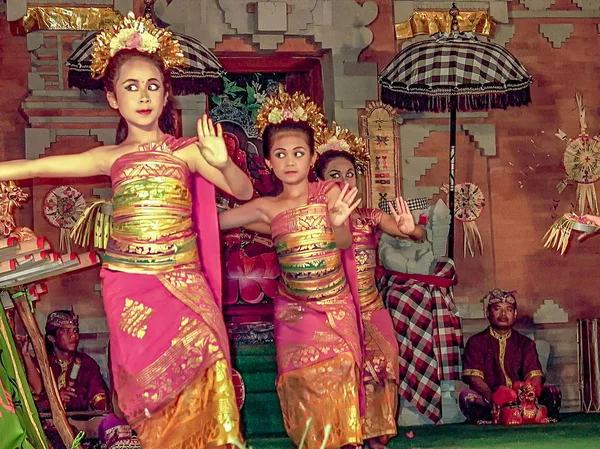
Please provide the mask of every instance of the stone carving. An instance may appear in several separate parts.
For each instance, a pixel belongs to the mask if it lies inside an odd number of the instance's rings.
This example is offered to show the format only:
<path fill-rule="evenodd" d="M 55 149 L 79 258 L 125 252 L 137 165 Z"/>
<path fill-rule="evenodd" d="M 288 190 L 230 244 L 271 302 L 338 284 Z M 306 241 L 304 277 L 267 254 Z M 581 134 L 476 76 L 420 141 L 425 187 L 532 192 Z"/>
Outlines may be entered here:
<path fill-rule="evenodd" d="M 596 11 L 600 10 L 600 3 L 596 0 L 574 0 L 574 3 L 578 5 L 582 10 Z"/>
<path fill-rule="evenodd" d="M 178 0 L 169 5 L 166 0 L 158 0 L 155 9 L 158 17 L 171 25 L 171 29 L 190 35 L 212 48 L 227 35 L 248 36 L 261 50 L 272 50 L 287 37 L 308 37 L 320 44 L 321 48 L 331 51 L 331 57 L 322 60 L 332 65 L 323 68 L 326 84 L 335 86 L 334 92 L 326 90 L 325 104 L 334 106 L 332 111 L 326 110 L 329 119 L 338 121 L 356 133 L 358 110 L 365 107 L 366 101 L 378 99 L 377 68 L 376 63 L 358 63 L 359 54 L 373 41 L 372 32 L 366 27 L 377 17 L 378 7 L 372 0 L 359 5 L 355 0 L 273 0 L 269 2 L 257 2 L 250 0 Z M 285 4 L 285 21 L 281 4 Z M 334 78 L 326 79 L 329 72 Z"/>
<path fill-rule="evenodd" d="M 540 24 L 539 28 L 540 32 L 548 41 L 552 43 L 553 48 L 559 48 L 569 39 L 572 34 L 574 30 L 573 24 Z"/>
<path fill-rule="evenodd" d="M 510 42 L 515 33 L 515 24 L 499 24 L 493 37 L 492 41 L 502 46 L 506 46 L 506 44 Z"/>
<path fill-rule="evenodd" d="M 568 323 L 568 313 L 552 300 L 545 300 L 544 302 L 533 315 L 533 321 L 535 324 Z"/>
<path fill-rule="evenodd" d="M 521 4 L 525 5 L 526 8 L 530 10 L 541 11 L 548 9 L 551 6 L 557 1 L 555 0 L 520 0 Z"/>

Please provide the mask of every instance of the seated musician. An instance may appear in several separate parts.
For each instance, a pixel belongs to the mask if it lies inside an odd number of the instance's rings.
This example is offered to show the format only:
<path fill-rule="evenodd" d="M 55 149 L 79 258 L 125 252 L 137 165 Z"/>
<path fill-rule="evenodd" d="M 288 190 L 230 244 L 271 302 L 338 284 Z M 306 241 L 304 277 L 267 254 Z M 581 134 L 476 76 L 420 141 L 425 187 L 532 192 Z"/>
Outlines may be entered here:
<path fill-rule="evenodd" d="M 471 337 L 466 344 L 463 356 L 463 380 L 472 388 L 462 392 L 460 396 L 460 408 L 470 422 L 491 421 L 492 397 L 495 390 L 502 385 L 512 388 L 513 384 L 520 381 L 533 381 L 541 386 L 545 380 L 534 341 L 513 329 L 517 315 L 517 303 L 514 293 L 495 289 L 486 296 L 486 312 L 490 325 L 487 329 Z M 549 417 L 557 418 L 560 405 L 560 391 L 555 387 L 544 386 L 538 402 L 548 408 Z"/>
<path fill-rule="evenodd" d="M 51 313 L 48 317 L 45 329 L 46 333 L 45 340 L 50 365 L 59 390 L 60 398 L 67 412 L 74 411 L 102 410 L 110 411 L 110 400 L 108 394 L 108 389 L 101 374 L 99 366 L 93 358 L 77 350 L 79 342 L 79 317 L 72 311 L 59 310 Z M 57 432 L 50 420 L 43 425 L 48 438 L 55 449 L 65 448 Z M 39 412 L 50 412 L 50 402 L 44 390 L 38 395 L 34 395 Z M 31 372 L 26 363 L 27 374 L 30 384 L 35 385 L 34 380 L 39 373 Z"/>

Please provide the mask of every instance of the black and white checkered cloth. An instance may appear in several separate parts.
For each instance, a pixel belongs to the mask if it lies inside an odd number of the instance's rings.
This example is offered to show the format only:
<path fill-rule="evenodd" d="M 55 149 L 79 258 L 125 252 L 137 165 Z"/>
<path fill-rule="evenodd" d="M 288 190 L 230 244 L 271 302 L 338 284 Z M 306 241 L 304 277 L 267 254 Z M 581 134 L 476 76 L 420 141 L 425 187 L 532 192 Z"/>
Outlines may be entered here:
<path fill-rule="evenodd" d="M 378 287 L 391 316 L 398 341 L 399 349 L 400 380 L 399 393 L 425 416 L 435 423 L 439 423 L 442 417 L 441 380 L 459 380 L 462 372 L 461 356 L 463 345 L 463 337 L 460 320 L 454 300 L 452 284 L 456 281 L 456 273 L 453 260 L 439 257 L 432 276 L 422 276 L 417 279 L 408 274 L 384 271 L 378 279 Z"/>
<path fill-rule="evenodd" d="M 428 40 L 415 43 L 402 50 L 398 54 L 379 75 L 379 81 L 382 86 L 382 98 L 385 102 L 404 109 L 413 110 L 445 111 L 450 96 L 458 100 L 458 111 L 477 110 L 521 105 L 530 102 L 529 87 L 532 81 L 528 72 L 510 52 L 498 44 L 478 41 L 467 32 L 453 35 L 438 36 L 436 40 Z M 427 102 L 413 98 L 415 96 L 427 97 Z"/>
<path fill-rule="evenodd" d="M 410 211 L 417 210 L 423 210 L 429 208 L 429 203 L 427 198 L 416 198 L 412 199 L 406 199 Z M 390 204 L 390 200 L 381 200 L 378 205 L 380 209 L 387 213 L 389 215 L 391 215 Z"/>
<path fill-rule="evenodd" d="M 182 83 L 192 83 L 199 80 L 205 80 L 209 82 L 220 79 L 226 72 L 216 57 L 208 48 L 199 41 L 189 36 L 173 32 L 173 37 L 178 40 L 184 57 L 184 65 L 180 68 L 174 68 L 170 71 L 173 82 L 174 93 L 178 93 L 186 88 L 181 86 Z M 97 31 L 87 36 L 67 60 L 66 64 L 69 69 L 69 86 L 87 89 L 101 88 L 101 85 L 97 86 L 91 79 L 91 55 Z M 89 82 L 85 79 L 89 73 Z M 77 74 L 71 77 L 71 73 Z M 77 85 L 82 83 L 86 85 Z"/>

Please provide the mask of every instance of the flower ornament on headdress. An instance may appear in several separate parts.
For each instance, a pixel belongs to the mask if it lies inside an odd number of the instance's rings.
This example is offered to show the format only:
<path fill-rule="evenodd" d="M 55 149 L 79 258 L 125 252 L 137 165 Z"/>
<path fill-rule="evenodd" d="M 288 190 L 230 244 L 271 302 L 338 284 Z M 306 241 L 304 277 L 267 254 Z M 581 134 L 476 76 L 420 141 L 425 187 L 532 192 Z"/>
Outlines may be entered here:
<path fill-rule="evenodd" d="M 319 155 L 331 150 L 347 152 L 352 155 L 356 161 L 357 170 L 360 174 L 364 174 L 368 168 L 370 157 L 365 141 L 347 129 L 343 129 L 333 121 L 331 127 L 323 128 L 320 132 L 315 135 L 315 144 L 316 150 Z"/>
<path fill-rule="evenodd" d="M 94 42 L 91 67 L 93 78 L 102 78 L 110 60 L 118 51 L 126 49 L 133 49 L 150 54 L 158 53 L 166 69 L 184 65 L 184 57 L 178 41 L 172 37 L 172 33 L 165 29 L 157 27 L 148 19 L 144 17 L 136 18 L 133 12 L 129 12 L 120 22 L 99 33 Z"/>
<path fill-rule="evenodd" d="M 314 131 L 316 136 L 324 127 L 324 117 L 319 107 L 305 95 L 299 92 L 290 95 L 284 91 L 283 85 L 280 85 L 278 95 L 269 97 L 264 101 L 259 110 L 256 120 L 256 127 L 262 134 L 269 125 L 276 125 L 288 120 L 296 122 L 306 122 Z"/>

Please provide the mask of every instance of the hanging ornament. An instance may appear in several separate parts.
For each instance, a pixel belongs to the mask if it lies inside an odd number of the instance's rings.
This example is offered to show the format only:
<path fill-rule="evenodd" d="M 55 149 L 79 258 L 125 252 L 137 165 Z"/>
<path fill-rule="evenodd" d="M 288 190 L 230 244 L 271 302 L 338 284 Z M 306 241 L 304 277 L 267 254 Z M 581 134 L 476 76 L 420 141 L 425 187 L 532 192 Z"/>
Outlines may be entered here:
<path fill-rule="evenodd" d="M 567 142 L 567 147 L 563 156 L 563 163 L 568 180 L 574 180 L 577 184 L 577 211 L 579 215 L 585 215 L 587 207 L 595 215 L 599 214 L 598 203 L 594 183 L 600 179 L 600 137 L 588 137 L 585 109 L 581 95 L 577 94 L 576 99 L 579 113 L 580 131 L 580 135 L 574 139 L 570 139 L 561 129 L 554 135 Z M 566 184 L 564 180 L 562 184 Z"/>
<path fill-rule="evenodd" d="M 111 200 L 98 200 L 89 204 L 89 205 L 81 215 L 71 231 L 70 236 L 76 244 L 86 248 L 93 248 L 105 250 L 111 233 L 113 220 L 112 221 L 113 209 Z M 93 240 L 89 241 L 91 236 L 93 236 Z"/>
<path fill-rule="evenodd" d="M 485 205 L 485 196 L 479 187 L 475 183 L 466 182 L 455 185 L 455 218 L 463 224 L 463 235 L 464 233 L 463 247 L 464 257 L 467 258 L 467 251 L 473 258 L 476 252 L 483 254 L 483 244 L 481 236 L 475 221 L 481 214 Z M 448 186 L 444 185 L 442 190 L 448 193 Z"/>
<path fill-rule="evenodd" d="M 579 215 L 571 213 L 567 213 L 558 219 L 551 227 L 544 236 L 544 247 L 549 248 L 554 248 L 563 255 L 565 253 L 571 238 L 572 231 L 576 231 L 584 233 L 595 233 L 598 229 L 594 223 Z"/>
<path fill-rule="evenodd" d="M 86 208 L 86 202 L 83 194 L 76 189 L 70 186 L 61 186 L 55 188 L 48 192 L 44 201 L 44 214 L 49 223 L 60 229 L 60 235 L 59 248 L 61 252 L 71 253 L 71 244 L 70 231 Z"/>

